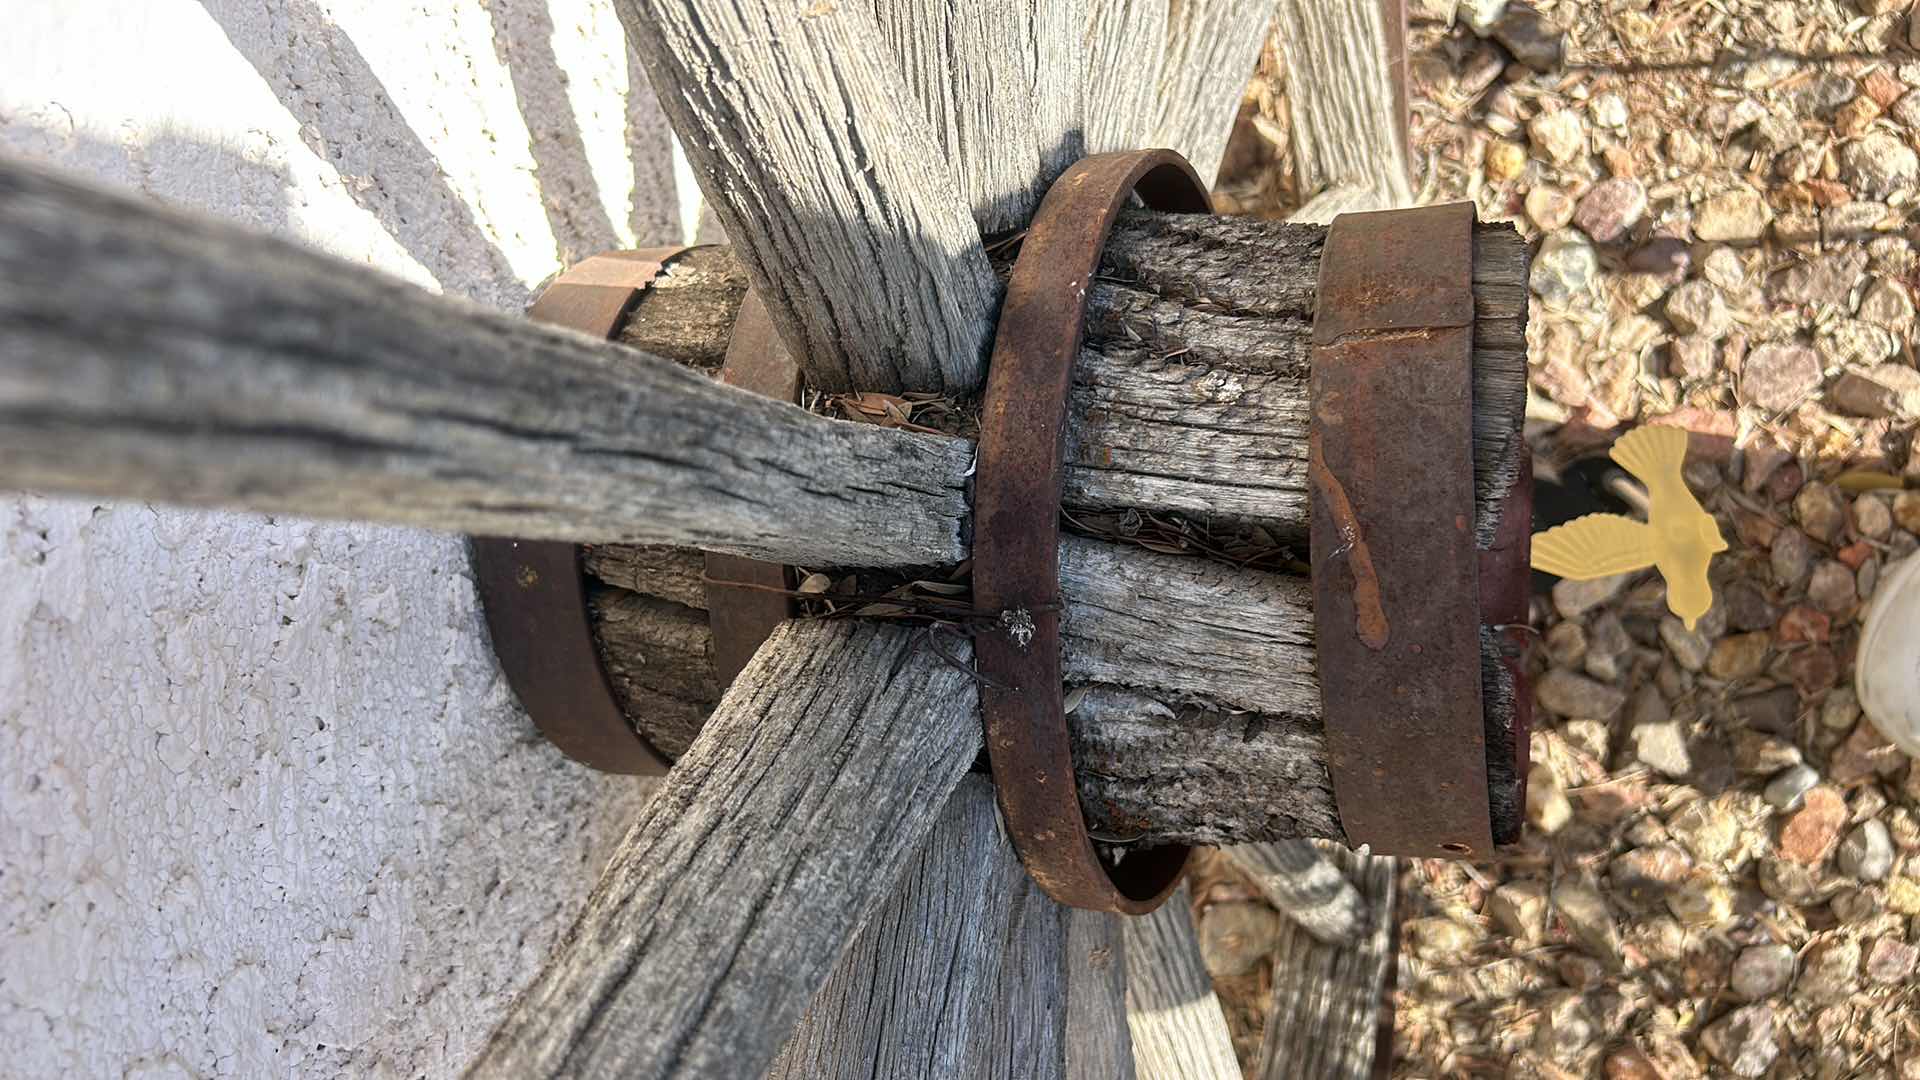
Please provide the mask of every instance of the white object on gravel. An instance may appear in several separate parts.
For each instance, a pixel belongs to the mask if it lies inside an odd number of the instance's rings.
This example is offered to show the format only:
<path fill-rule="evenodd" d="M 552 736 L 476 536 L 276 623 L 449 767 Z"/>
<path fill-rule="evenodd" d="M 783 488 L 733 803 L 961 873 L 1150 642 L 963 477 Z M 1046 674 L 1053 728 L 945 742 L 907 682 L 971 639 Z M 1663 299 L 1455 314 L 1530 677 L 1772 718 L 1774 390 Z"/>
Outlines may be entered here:
<path fill-rule="evenodd" d="M 1867 612 L 1856 661 L 1855 688 L 1861 704 L 1871 722 L 1885 737 L 1909 755 L 1920 757 L 1920 556 L 1909 556 L 1885 570 Z"/>

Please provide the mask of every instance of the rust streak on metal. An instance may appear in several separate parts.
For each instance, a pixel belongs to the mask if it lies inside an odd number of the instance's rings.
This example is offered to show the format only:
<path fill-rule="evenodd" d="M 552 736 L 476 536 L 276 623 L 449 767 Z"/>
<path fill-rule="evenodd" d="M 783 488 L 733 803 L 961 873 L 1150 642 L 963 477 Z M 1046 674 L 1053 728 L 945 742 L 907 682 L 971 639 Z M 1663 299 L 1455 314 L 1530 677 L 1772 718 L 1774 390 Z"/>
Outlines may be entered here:
<path fill-rule="evenodd" d="M 1347 558 L 1353 579 L 1352 593 L 1356 612 L 1356 626 L 1359 637 L 1368 647 L 1377 651 L 1385 647 L 1390 637 L 1390 625 L 1383 608 L 1378 579 L 1365 537 L 1343 485 L 1326 465 L 1320 444 L 1318 427 L 1310 431 L 1310 478 L 1314 491 L 1321 496 L 1334 520 L 1336 530 L 1344 542 L 1343 547 L 1328 554 L 1329 559 L 1343 555 Z"/>

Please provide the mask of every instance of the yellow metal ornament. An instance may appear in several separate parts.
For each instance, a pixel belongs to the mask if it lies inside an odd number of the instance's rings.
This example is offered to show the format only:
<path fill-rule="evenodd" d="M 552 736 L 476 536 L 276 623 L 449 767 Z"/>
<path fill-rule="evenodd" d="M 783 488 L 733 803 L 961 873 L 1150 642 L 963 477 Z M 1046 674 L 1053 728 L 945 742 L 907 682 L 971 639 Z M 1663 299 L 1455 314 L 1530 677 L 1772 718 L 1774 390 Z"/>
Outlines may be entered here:
<path fill-rule="evenodd" d="M 1666 582 L 1668 606 L 1690 631 L 1713 604 L 1708 572 L 1712 556 L 1728 548 L 1714 520 L 1705 512 L 1686 485 L 1681 472 L 1687 447 L 1687 433 L 1679 428 L 1642 426 L 1621 437 L 1609 452 L 1612 459 L 1646 486 L 1649 502 L 1647 523 L 1616 514 L 1592 513 L 1532 537 L 1531 567 L 1572 580 L 1587 580 L 1656 566 Z"/>

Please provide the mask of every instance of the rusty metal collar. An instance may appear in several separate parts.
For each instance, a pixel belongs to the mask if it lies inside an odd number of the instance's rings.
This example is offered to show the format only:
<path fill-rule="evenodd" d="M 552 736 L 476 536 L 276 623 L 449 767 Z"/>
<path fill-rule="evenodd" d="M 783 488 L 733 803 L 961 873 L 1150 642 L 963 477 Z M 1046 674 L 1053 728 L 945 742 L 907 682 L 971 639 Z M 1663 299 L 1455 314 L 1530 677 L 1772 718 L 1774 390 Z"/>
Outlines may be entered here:
<path fill-rule="evenodd" d="M 660 775 L 667 771 L 670 761 L 636 733 L 614 696 L 593 637 L 580 549 L 572 543 L 476 537 L 471 540 L 471 560 L 493 647 L 510 687 L 542 733 L 570 758 L 598 770 L 624 774 Z M 635 302 L 668 262 L 687 248 L 669 247 L 599 254 L 571 267 L 552 282 L 528 311 L 531 318 L 604 338 L 612 338 Z"/>
<path fill-rule="evenodd" d="M 1079 802 L 1063 700 L 1058 572 L 1059 516 L 1067 390 L 1082 336 L 1085 299 L 1110 228 L 1133 193 L 1155 210 L 1207 214 L 1212 208 L 1205 188 L 1183 157 L 1168 149 L 1094 155 L 1070 167 L 1050 188 L 1029 229 L 1009 283 L 995 338 L 984 402 L 976 480 L 973 588 L 976 606 L 999 617 L 993 629 L 977 635 L 976 653 L 983 677 L 982 708 L 989 757 L 1009 835 L 1031 877 L 1056 901 L 1081 908 L 1143 915 L 1159 905 L 1178 883 L 1190 850 L 1184 846 L 1165 846 L 1127 854 L 1116 866 L 1105 867 L 1088 834 Z"/>
<path fill-rule="evenodd" d="M 1474 539 L 1472 205 L 1461 204 L 1339 216 L 1328 231 L 1322 259 L 1313 334 L 1310 449 L 1312 576 L 1317 653 L 1331 776 L 1346 839 L 1380 854 L 1453 858 L 1487 857 L 1493 851 L 1481 677 L 1479 556 Z"/>

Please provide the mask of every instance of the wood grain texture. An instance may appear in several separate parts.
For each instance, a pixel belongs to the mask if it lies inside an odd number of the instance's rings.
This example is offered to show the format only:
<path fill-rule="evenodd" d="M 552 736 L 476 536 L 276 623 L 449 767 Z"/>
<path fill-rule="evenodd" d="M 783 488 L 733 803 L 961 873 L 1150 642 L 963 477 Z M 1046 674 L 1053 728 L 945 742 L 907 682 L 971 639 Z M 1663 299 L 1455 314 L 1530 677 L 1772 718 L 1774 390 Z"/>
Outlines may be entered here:
<path fill-rule="evenodd" d="M 1067 985 L 1044 977 L 1059 974 L 1058 965 L 1043 969 L 1038 982 L 1004 978 L 1015 931 L 1026 922 L 1029 882 L 1001 827 L 990 780 L 972 774 L 963 779 L 920 853 L 901 877 L 893 894 L 857 935 L 769 1071 L 770 1080 L 867 1080 L 872 1077 L 959 1077 L 983 1074 L 992 1062 L 1016 1076 L 1062 1077 L 1063 1056 L 1046 1054 L 1015 1060 L 1016 1053 L 1050 1049 L 1058 1043 L 1011 1045 L 990 1035 L 1006 1030 L 1008 1018 L 1047 1012 L 1068 993 Z M 1054 949 L 1066 947 L 1065 923 L 1052 919 Z M 1037 992 L 1039 1000 L 1004 995 L 1013 990 Z"/>
<path fill-rule="evenodd" d="M 1150 915 L 1125 920 L 1127 960 L 1127 1019 L 1132 1036 L 1137 1073 L 1141 1080 L 1238 1080 L 1241 1074 L 1222 1009 L 1202 960 L 1191 916 L 1191 898 L 1184 882 L 1164 904 Z"/>
<path fill-rule="evenodd" d="M 622 841 L 579 921 L 468 1073 L 475 1077 L 615 1075 L 626 1077 L 758 1077 L 764 1072 L 870 912 L 878 908 L 929 837 L 980 745 L 975 687 L 966 676 L 913 646 L 909 633 L 876 624 L 787 623 L 749 665 Z"/>
<path fill-rule="evenodd" d="M 1166 54 L 1169 0 L 1094 0 L 1086 5 L 1085 58 L 1085 140 L 1088 154 L 1145 148 L 1158 121 L 1159 81 Z"/>
<path fill-rule="evenodd" d="M 1341 835 L 1325 766 L 1303 582 L 1191 559 L 1157 555 L 1073 537 L 1061 546 L 1068 632 L 1062 655 L 1066 678 L 1079 692 L 1069 719 L 1083 807 L 1095 832 L 1114 837 L 1216 844 L 1284 837 Z M 646 596 L 596 624 L 604 661 L 623 707 L 647 740 L 662 748 L 685 741 L 689 703 L 674 689 L 689 684 L 674 680 L 665 694 L 649 689 L 670 674 L 705 662 L 709 636 L 702 613 Z M 1267 663 L 1294 664 L 1294 679 L 1249 680 L 1245 665 Z M 1265 703 L 1233 708 L 1217 703 L 1217 694 Z M 970 656 L 963 641 L 942 646 L 959 660 Z M 1118 679 L 1152 689 L 1087 684 Z M 1188 607 L 1210 613 L 1197 623 Z"/>
<path fill-rule="evenodd" d="M 1252 880 L 1267 901 L 1318 940 L 1334 945 L 1353 942 L 1368 924 L 1368 915 L 1357 890 L 1312 840 L 1298 840 L 1237 845 L 1224 848 L 1221 852 Z"/>
<path fill-rule="evenodd" d="M 872 0 L 880 32 L 926 122 L 941 157 L 981 233 L 991 235 L 1024 227 L 1054 179 L 1085 152 L 1081 133 L 1083 17 L 1081 0 L 1024 0 L 987 4 L 942 0 Z"/>
<path fill-rule="evenodd" d="M 1300 190 L 1311 198 L 1336 191 L 1336 198 L 1315 199 L 1295 220 L 1328 221 L 1340 211 L 1406 206 L 1413 202 L 1407 138 L 1394 90 L 1394 78 L 1380 0 L 1280 0 L 1275 39 L 1286 61 L 1294 162 Z"/>
<path fill-rule="evenodd" d="M 1273 15 L 1272 4 L 1239 0 L 1171 0 L 1166 58 L 1161 68 L 1157 122 L 1150 145 L 1175 148 L 1188 158 L 1205 184 L 1213 184 L 1240 106 L 1243 92 L 1264 44 Z"/>
<path fill-rule="evenodd" d="M 622 325 L 619 341 L 648 354 L 692 366 L 718 370 L 731 334 L 733 318 L 745 296 L 749 283 L 748 272 L 730 246 L 696 246 L 672 258 L 646 288 L 644 304 L 637 304 Z"/>
<path fill-rule="evenodd" d="M 1374 1075 L 1382 1018 L 1382 994 L 1394 957 L 1396 926 L 1394 916 L 1397 859 L 1364 857 L 1336 844 L 1322 848 L 1335 867 L 1355 883 L 1370 920 L 1353 942 L 1325 944 L 1295 922 L 1284 922 L 1274 960 L 1273 1008 L 1266 1027 L 1255 1074 L 1263 1080 L 1294 1080 L 1303 1076 L 1333 1080 L 1365 1080 Z"/>
<path fill-rule="evenodd" d="M 1066 974 L 1067 991 L 1065 1069 L 1070 1080 L 1134 1080 L 1136 1074 L 1126 1013 L 1126 960 L 1124 930 L 1126 916 L 1072 909 L 1067 911 Z"/>
<path fill-rule="evenodd" d="M 943 154 L 885 45 L 870 4 L 763 3 L 738 0 L 616 0 L 615 9 L 711 205 L 736 245 L 784 340 L 817 390 L 974 391 L 982 380 L 999 294 L 966 202 L 955 189 Z"/>
<path fill-rule="evenodd" d="M 416 525 L 487 535 L 702 546 L 752 556 L 846 564 L 955 561 L 966 553 L 961 538 L 971 448 L 962 442 L 832 421 L 727 387 L 676 364 L 415 288 L 286 242 L 70 182 L 38 166 L 10 160 L 0 167 L 0 484 L 15 487 Z"/>

